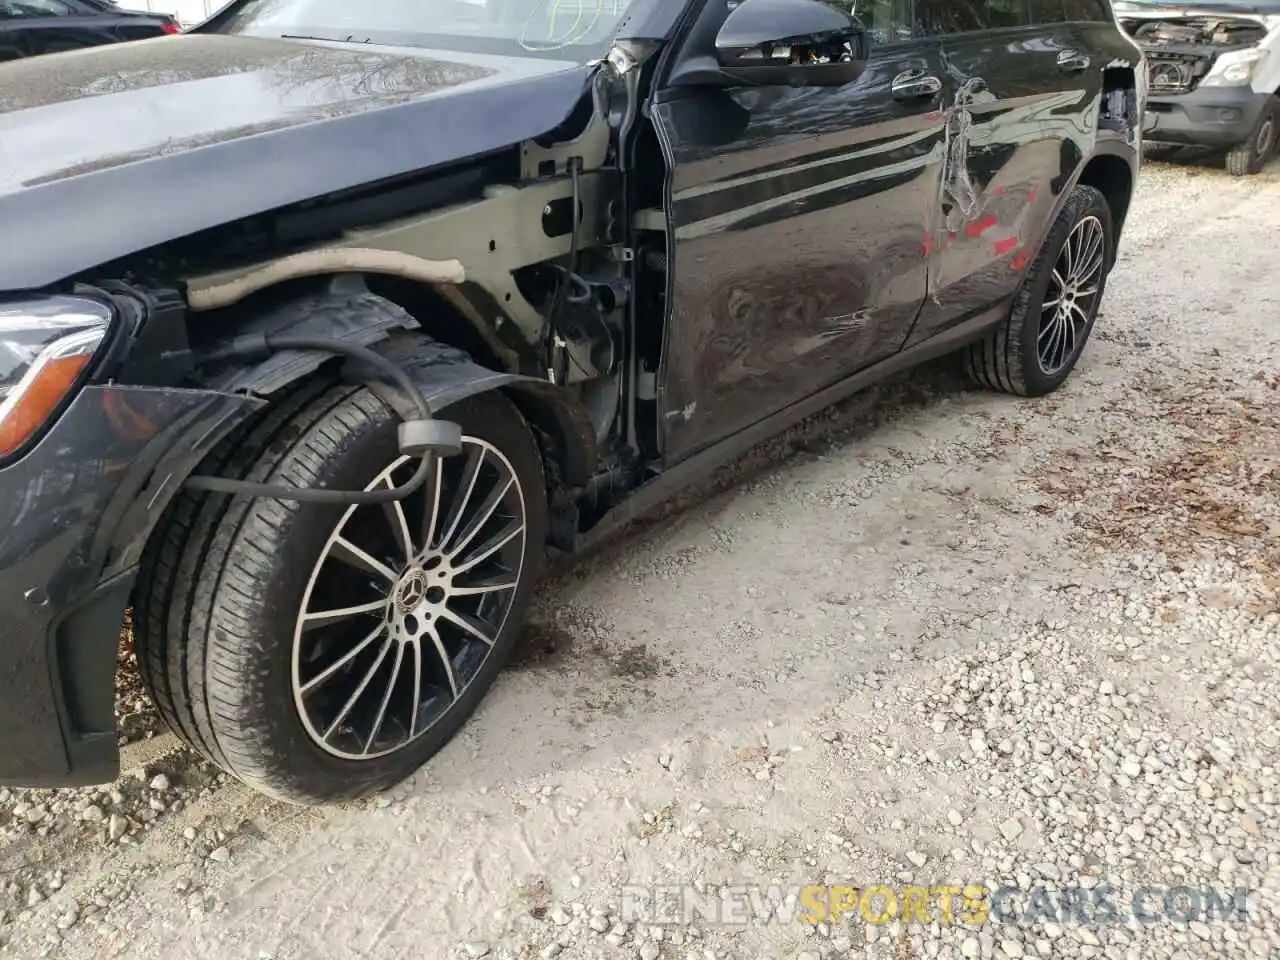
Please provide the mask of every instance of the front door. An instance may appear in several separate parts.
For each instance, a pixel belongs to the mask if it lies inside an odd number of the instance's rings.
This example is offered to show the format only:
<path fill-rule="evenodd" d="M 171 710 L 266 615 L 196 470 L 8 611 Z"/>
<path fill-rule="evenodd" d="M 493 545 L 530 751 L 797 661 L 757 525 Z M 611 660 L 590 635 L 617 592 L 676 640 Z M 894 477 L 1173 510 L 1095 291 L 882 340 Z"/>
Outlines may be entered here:
<path fill-rule="evenodd" d="M 902 348 L 926 294 L 931 230 L 942 172 L 945 82 L 937 39 L 912 39 L 909 2 L 890 0 L 873 8 L 871 61 L 859 79 L 842 87 L 763 87 L 725 89 L 679 84 L 681 53 L 674 57 L 673 82 L 660 82 L 650 111 L 669 164 L 670 190 L 667 214 L 675 237 L 670 269 L 671 315 L 663 348 L 659 395 L 665 458 L 669 464 L 732 434 Z M 726 0 L 708 0 L 701 17 L 724 20 Z M 706 22 L 696 25 L 692 35 L 715 35 Z"/>
<path fill-rule="evenodd" d="M 917 7 L 923 29 L 941 39 L 943 60 L 953 93 L 948 138 L 948 156 L 929 298 L 910 342 L 917 343 L 1010 298 L 1034 256 L 1061 193 L 1084 158 L 1082 146 L 1091 137 L 1104 64 L 1091 63 L 1061 0 L 919 0 Z"/>

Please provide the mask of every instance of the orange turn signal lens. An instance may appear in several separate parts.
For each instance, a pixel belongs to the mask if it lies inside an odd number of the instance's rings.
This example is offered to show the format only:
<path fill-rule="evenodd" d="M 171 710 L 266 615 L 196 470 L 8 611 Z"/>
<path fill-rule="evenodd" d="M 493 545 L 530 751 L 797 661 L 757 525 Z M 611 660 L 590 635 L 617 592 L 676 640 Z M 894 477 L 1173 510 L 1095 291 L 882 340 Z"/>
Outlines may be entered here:
<path fill-rule="evenodd" d="M 0 423 L 0 456 L 6 456 L 18 450 L 47 420 L 71 389 L 91 359 L 92 354 L 54 359 L 43 365 L 39 374 L 22 394 L 15 397 L 16 401 L 12 406 L 6 403 L 7 411 Z"/>
<path fill-rule="evenodd" d="M 111 320 L 111 311 L 105 304 L 79 297 L 64 297 L 8 306 L 0 302 L 0 457 L 6 457 L 16 452 L 46 424 L 78 384 L 102 343 Z"/>

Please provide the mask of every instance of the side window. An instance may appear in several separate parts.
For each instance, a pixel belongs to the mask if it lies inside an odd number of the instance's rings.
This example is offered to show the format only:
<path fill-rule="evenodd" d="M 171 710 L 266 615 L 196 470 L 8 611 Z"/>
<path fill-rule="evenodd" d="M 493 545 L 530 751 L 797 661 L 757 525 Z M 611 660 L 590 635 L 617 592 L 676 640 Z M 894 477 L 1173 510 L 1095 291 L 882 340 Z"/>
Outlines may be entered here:
<path fill-rule="evenodd" d="M 873 48 L 880 45 L 909 40 L 915 35 L 913 20 L 913 0 L 856 0 L 853 7 L 853 13 L 868 31 Z"/>
<path fill-rule="evenodd" d="M 1095 22 L 1099 21 L 1108 22 L 1112 20 L 1112 13 L 1107 0 L 1063 0 L 1065 18 L 1069 21 Z"/>
<path fill-rule="evenodd" d="M 986 0 L 985 5 L 987 13 L 988 28 L 993 29 L 1026 26 L 1032 22 L 1029 6 L 1029 0 Z"/>
<path fill-rule="evenodd" d="M 1033 22 L 1029 3 L 1047 0 L 920 0 L 916 8 L 919 32 L 931 35 L 950 35 L 996 29 L 1025 26 Z"/>
<path fill-rule="evenodd" d="M 40 18 L 56 16 L 71 16 L 75 13 L 71 8 L 57 0 L 0 0 L 0 10 L 14 18 Z"/>
<path fill-rule="evenodd" d="M 984 0 L 920 0 L 916 7 L 917 34 L 941 36 L 980 31 L 988 28 Z"/>
<path fill-rule="evenodd" d="M 1031 0 L 1031 14 L 1033 22 L 1037 24 L 1046 24 L 1066 22 L 1070 19 L 1066 13 L 1066 0 Z"/>
<path fill-rule="evenodd" d="M 1031 0 L 1032 21 L 1037 24 L 1046 23 L 1111 21 L 1111 14 L 1107 0 Z"/>

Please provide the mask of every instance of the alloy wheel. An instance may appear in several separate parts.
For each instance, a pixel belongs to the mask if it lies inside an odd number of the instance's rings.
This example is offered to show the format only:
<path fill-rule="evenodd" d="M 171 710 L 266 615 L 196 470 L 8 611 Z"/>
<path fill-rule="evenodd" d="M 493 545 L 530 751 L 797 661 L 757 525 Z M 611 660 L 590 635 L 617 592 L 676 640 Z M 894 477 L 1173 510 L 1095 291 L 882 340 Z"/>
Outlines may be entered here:
<path fill-rule="evenodd" d="M 1089 215 L 1081 219 L 1070 231 L 1055 263 L 1042 305 L 1037 338 L 1037 358 L 1041 372 L 1047 376 L 1055 376 L 1071 363 L 1083 345 L 1098 302 L 1106 250 L 1104 225 L 1096 216 Z"/>
<path fill-rule="evenodd" d="M 420 491 L 398 503 L 348 508 L 329 537 L 312 572 L 296 622 L 292 652 L 293 696 L 299 717 L 314 744 L 344 760 L 367 760 L 393 753 L 420 738 L 456 703 L 487 661 L 510 612 L 523 569 L 528 528 L 524 493 L 512 464 L 496 447 L 479 438 L 465 437 L 461 455 L 434 461 L 432 473 Z M 366 489 L 403 484 L 417 464 L 404 456 L 382 471 Z"/>

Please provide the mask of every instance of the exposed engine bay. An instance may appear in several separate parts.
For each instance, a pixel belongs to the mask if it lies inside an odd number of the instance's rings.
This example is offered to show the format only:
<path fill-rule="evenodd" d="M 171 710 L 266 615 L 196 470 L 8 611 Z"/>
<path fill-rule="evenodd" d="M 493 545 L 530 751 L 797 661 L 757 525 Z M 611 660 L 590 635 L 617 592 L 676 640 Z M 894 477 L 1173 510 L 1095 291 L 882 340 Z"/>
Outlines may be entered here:
<path fill-rule="evenodd" d="M 1149 65 L 1150 92 L 1154 94 L 1188 92 L 1196 87 L 1209 71 L 1217 57 L 1222 53 L 1257 46 L 1266 36 L 1269 29 L 1257 20 L 1248 17 L 1204 15 L 1161 19 L 1126 19 L 1121 21 L 1122 26 L 1146 53 Z"/>

